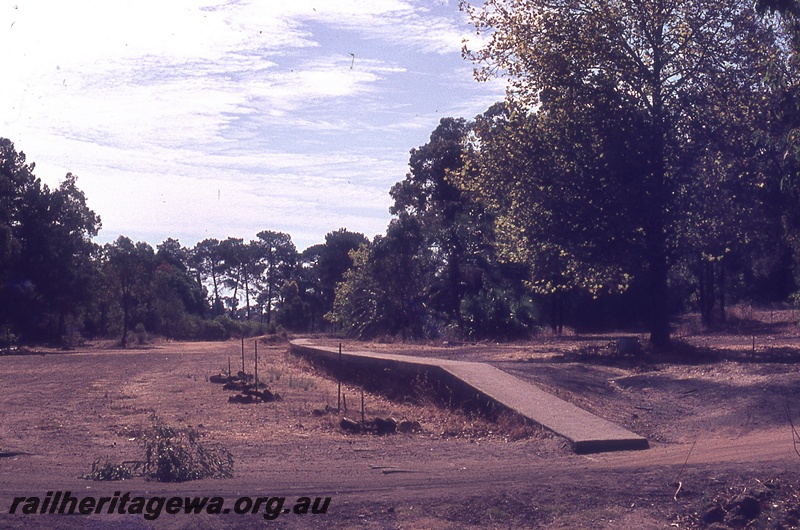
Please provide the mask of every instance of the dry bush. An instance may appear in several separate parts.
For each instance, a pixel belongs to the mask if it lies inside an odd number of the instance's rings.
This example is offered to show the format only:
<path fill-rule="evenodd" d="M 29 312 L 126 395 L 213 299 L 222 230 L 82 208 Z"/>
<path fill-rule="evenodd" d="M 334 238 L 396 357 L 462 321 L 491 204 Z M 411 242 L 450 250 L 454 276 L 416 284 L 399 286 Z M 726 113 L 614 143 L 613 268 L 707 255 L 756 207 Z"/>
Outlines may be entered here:
<path fill-rule="evenodd" d="M 152 423 L 148 428 L 137 431 L 137 436 L 145 453 L 145 460 L 115 464 L 107 460 L 102 465 L 100 460 L 93 462 L 91 471 L 82 478 L 99 481 L 120 480 L 134 476 L 144 476 L 162 482 L 181 482 L 206 478 L 233 478 L 233 457 L 227 449 L 220 447 L 212 447 L 200 442 L 200 434 L 191 427 L 176 429 L 166 424 L 154 414 L 151 418 Z"/>
<path fill-rule="evenodd" d="M 231 478 L 233 474 L 233 457 L 227 449 L 220 447 L 210 447 L 201 443 L 199 433 L 192 428 L 176 429 L 164 423 L 157 417 L 153 417 L 153 425 L 143 433 L 141 442 L 145 452 L 144 474 L 162 482 L 181 482 L 206 478 Z"/>
<path fill-rule="evenodd" d="M 99 459 L 92 463 L 92 471 L 81 478 L 98 481 L 115 481 L 130 478 L 134 475 L 133 471 L 128 465 L 122 464 L 115 464 L 107 460 L 103 463 Z"/>

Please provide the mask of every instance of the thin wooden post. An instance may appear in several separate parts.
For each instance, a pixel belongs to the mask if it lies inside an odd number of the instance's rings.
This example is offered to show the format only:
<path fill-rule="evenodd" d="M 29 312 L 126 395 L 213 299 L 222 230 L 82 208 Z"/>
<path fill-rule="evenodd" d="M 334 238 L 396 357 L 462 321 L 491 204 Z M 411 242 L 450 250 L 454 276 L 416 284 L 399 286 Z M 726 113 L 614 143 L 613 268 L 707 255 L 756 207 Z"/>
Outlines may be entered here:
<path fill-rule="evenodd" d="M 365 405 L 364 394 L 364 390 L 362 387 L 361 392 L 361 417 L 362 425 L 365 424 Z"/>
<path fill-rule="evenodd" d="M 341 381 L 342 359 L 342 345 L 343 344 L 339 343 L 339 354 L 338 361 L 337 378 L 338 382 L 337 405 L 337 413 L 341 411 L 341 404 L 342 399 L 341 388 Z"/>
<path fill-rule="evenodd" d="M 255 366 L 254 370 L 255 386 L 256 391 L 258 391 L 258 349 L 257 344 L 258 344 L 257 340 L 254 341 L 255 351 Z"/>
<path fill-rule="evenodd" d="M 242 370 L 243 376 L 246 381 L 245 360 L 245 350 L 244 337 L 242 334 L 241 341 L 241 346 L 242 366 Z"/>

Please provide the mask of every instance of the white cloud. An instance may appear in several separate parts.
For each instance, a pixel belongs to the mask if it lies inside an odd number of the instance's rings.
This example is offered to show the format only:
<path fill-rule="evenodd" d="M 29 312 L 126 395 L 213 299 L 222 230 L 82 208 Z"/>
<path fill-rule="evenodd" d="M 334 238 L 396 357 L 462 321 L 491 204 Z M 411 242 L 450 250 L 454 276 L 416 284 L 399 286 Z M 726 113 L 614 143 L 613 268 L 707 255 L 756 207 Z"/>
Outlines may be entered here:
<path fill-rule="evenodd" d="M 487 95 L 484 88 L 478 90 L 454 75 L 464 31 L 463 17 L 454 6 L 444 9 L 439 2 L 403 0 L 234 0 L 107 1 L 87 0 L 15 0 L 0 7 L 0 51 L 0 69 L 5 75 L 0 90 L 0 136 L 9 137 L 37 163 L 37 174 L 51 183 L 68 171 L 76 172 L 93 208 L 103 217 L 106 240 L 120 233 L 153 237 L 214 232 L 214 237 L 250 237 L 249 233 L 269 227 L 320 238 L 328 231 L 344 226 L 373 235 L 385 229 L 388 218 L 388 188 L 405 174 L 408 149 L 424 141 L 441 115 L 468 109 Z"/>

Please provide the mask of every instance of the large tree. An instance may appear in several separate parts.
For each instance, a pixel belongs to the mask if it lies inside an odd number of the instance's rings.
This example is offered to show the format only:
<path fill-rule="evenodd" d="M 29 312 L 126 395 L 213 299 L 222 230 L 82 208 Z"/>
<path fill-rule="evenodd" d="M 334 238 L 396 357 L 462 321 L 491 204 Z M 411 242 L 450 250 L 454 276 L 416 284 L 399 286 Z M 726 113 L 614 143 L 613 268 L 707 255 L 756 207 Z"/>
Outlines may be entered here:
<path fill-rule="evenodd" d="M 772 208 L 782 214 L 784 226 L 784 240 L 793 253 L 795 282 L 800 286 L 800 4 L 795 0 L 756 0 L 760 9 L 771 14 L 777 13 L 787 35 L 787 48 L 791 53 L 783 60 L 774 62 L 767 81 L 774 90 L 774 99 L 767 109 L 767 122 L 760 131 L 761 147 L 769 155 L 763 169 L 767 175 L 779 177 L 770 183 L 775 193 Z M 799 296 L 799 292 L 794 295 L 796 304 Z"/>
<path fill-rule="evenodd" d="M 183 247 L 177 239 L 169 238 L 159 245 L 155 256 L 156 266 L 154 281 L 154 299 L 148 320 L 151 330 L 169 337 L 183 339 L 192 335 L 191 317 L 200 318 L 206 315 L 208 307 L 206 300 L 207 293 L 196 272 L 190 271 L 190 249 Z"/>
<path fill-rule="evenodd" d="M 364 244 L 349 253 L 354 265 L 344 274 L 343 281 L 337 284 L 333 309 L 324 316 L 327 320 L 341 327 L 348 335 L 360 338 L 368 338 L 384 333 L 401 335 L 403 339 L 422 336 L 426 317 L 424 303 L 420 247 L 423 243 L 418 223 L 413 218 L 392 219 L 385 237 L 377 236 L 371 244 Z"/>
<path fill-rule="evenodd" d="M 251 298 L 255 299 L 260 286 L 258 286 L 263 267 L 260 261 L 260 251 L 255 242 L 245 244 L 241 238 L 229 237 L 219 244 L 219 255 L 222 259 L 223 283 L 233 294 L 227 298 L 232 314 L 236 313 L 239 303 L 240 288 L 245 293 L 245 315 L 248 321 L 251 317 Z"/>
<path fill-rule="evenodd" d="M 370 243 L 368 239 L 361 233 L 349 232 L 344 227 L 336 231 L 330 232 L 325 236 L 325 242 L 318 250 L 318 257 L 316 261 L 324 312 L 330 311 L 333 306 L 336 284 L 342 281 L 344 274 L 353 264 L 350 252 L 357 249 L 362 245 Z"/>
<path fill-rule="evenodd" d="M 294 271 L 292 280 L 296 285 L 297 294 L 292 296 L 302 301 L 305 314 L 302 319 L 305 329 L 312 330 L 323 325 L 322 317 L 333 309 L 337 284 L 344 279 L 344 274 L 354 265 L 350 255 L 351 251 L 356 250 L 362 245 L 368 245 L 369 241 L 363 234 L 351 232 L 344 228 L 326 234 L 324 243 L 311 246 L 304 250 L 298 257 L 298 265 Z M 287 308 L 285 296 L 281 294 L 284 301 L 283 308 Z M 284 324 L 288 329 L 300 329 L 297 325 L 293 328 Z"/>
<path fill-rule="evenodd" d="M 642 125 L 638 114 L 622 110 L 617 99 L 608 94 L 591 106 L 575 105 L 575 100 L 558 106 L 549 100 L 548 112 L 530 113 L 514 104 L 496 104 L 475 121 L 463 172 L 456 178 L 465 189 L 475 191 L 490 210 L 498 212 L 496 226 L 498 260 L 528 267 L 530 289 L 550 305 L 551 323 L 555 331 L 563 328 L 566 301 L 582 297 L 597 297 L 606 293 L 618 293 L 629 288 L 631 277 L 642 265 L 635 256 L 642 251 L 640 229 L 646 216 L 641 206 L 643 191 L 636 185 L 643 171 L 641 142 L 636 140 Z"/>
<path fill-rule="evenodd" d="M 271 325 L 274 305 L 279 299 L 282 286 L 286 281 L 290 280 L 299 257 L 298 253 L 290 235 L 285 233 L 266 230 L 258 233 L 256 238 L 251 244 L 254 248 L 254 252 L 260 262 L 261 279 L 264 285 L 259 296 L 259 303 L 264 309 L 266 313 L 266 323 Z"/>
<path fill-rule="evenodd" d="M 479 304 L 467 303 L 468 299 L 479 296 L 491 267 L 493 239 L 492 218 L 480 203 L 457 186 L 452 178 L 463 169 L 466 141 L 472 124 L 461 118 L 443 118 L 431 134 L 428 143 L 410 151 L 409 172 L 404 179 L 393 186 L 390 193 L 395 201 L 390 211 L 401 221 L 396 227 L 416 226 L 422 238 L 417 259 L 423 268 L 426 306 L 431 316 L 443 322 L 444 326 L 453 328 L 460 337 L 484 333 L 474 325 L 482 319 Z"/>
<path fill-rule="evenodd" d="M 763 100 L 757 96 L 764 90 L 765 67 L 779 52 L 772 27 L 759 17 L 752 4 L 736 0 L 693 0 L 682 2 L 668 0 L 487 0 L 480 8 L 462 3 L 480 33 L 489 35 L 484 47 L 465 51 L 465 56 L 476 62 L 479 80 L 502 74 L 510 78 L 509 96 L 532 111 L 547 112 L 549 102 L 568 102 L 576 95 L 573 106 L 594 105 L 595 97 L 612 91 L 620 104 L 644 116 L 641 147 L 646 165 L 636 178 L 647 215 L 639 229 L 642 239 L 642 278 L 650 309 L 651 340 L 657 347 L 669 343 L 668 274 L 674 261 L 679 220 L 687 214 L 679 192 L 687 180 L 697 177 L 695 158 L 720 130 L 708 130 L 702 126 L 712 108 L 724 117 L 755 115 L 752 108 Z"/>
<path fill-rule="evenodd" d="M 198 282 L 211 281 L 211 311 L 213 315 L 218 316 L 224 314 L 224 308 L 221 297 L 221 292 L 224 269 L 224 262 L 220 242 L 216 239 L 210 238 L 198 242 L 189 254 L 189 264 L 198 276 Z"/>
<path fill-rule="evenodd" d="M 89 284 L 92 273 L 90 257 L 94 250 L 91 239 L 100 229 L 100 219 L 87 205 L 86 198 L 77 185 L 77 177 L 68 173 L 60 185 L 52 190 L 34 175 L 34 164 L 28 164 L 24 154 L 16 151 L 11 141 L 0 138 L 0 322 L 10 326 L 30 339 L 45 338 L 65 338 L 68 318 L 76 323 L 79 315 L 88 305 Z"/>
<path fill-rule="evenodd" d="M 153 282 L 156 266 L 155 252 L 151 246 L 144 242 L 134 243 L 130 238 L 120 235 L 114 243 L 107 243 L 104 248 L 104 271 L 107 283 L 115 294 L 118 303 L 122 313 L 122 332 L 120 344 L 123 348 L 127 346 L 129 331 L 135 324 L 144 320 L 143 315 L 146 311 L 145 307 L 151 301 L 153 294 Z"/>

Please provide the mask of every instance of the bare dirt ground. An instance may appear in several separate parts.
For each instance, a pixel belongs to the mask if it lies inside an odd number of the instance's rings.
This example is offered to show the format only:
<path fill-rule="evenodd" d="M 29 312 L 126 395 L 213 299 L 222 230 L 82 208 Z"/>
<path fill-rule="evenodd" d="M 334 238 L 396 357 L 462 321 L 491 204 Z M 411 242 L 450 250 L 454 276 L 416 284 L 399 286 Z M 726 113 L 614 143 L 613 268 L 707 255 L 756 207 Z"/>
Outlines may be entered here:
<path fill-rule="evenodd" d="M 157 343 L 123 351 L 108 343 L 96 343 L 70 353 L 45 349 L 0 356 L 0 526 L 10 528 L 577 528 L 796 528 L 800 517 L 800 463 L 789 418 L 800 426 L 800 332 L 790 311 L 742 313 L 725 331 L 703 333 L 691 317 L 676 324 L 678 343 L 670 355 L 613 356 L 607 346 L 617 335 L 544 337 L 523 344 L 417 345 L 344 342 L 343 347 L 489 362 L 650 439 L 650 450 L 575 456 L 560 438 L 504 417 L 497 423 L 439 407 L 424 398 L 398 402 L 368 392 L 365 396 L 365 415 L 419 421 L 421 432 L 380 436 L 346 433 L 337 426 L 341 416 L 361 418 L 361 389 L 344 385 L 348 413 L 318 413 L 337 406 L 337 381 L 287 353 L 289 345 L 280 341 L 259 342 L 259 377 L 282 401 L 251 404 L 228 403 L 230 393 L 207 379 L 228 368 L 229 358 L 234 373 L 241 368 L 241 343 Z M 41 515 L 7 514 L 15 497 L 45 497 L 48 491 L 69 491 L 75 495 L 100 497 L 129 492 L 133 496 L 222 496 L 229 507 L 240 497 L 283 496 L 290 504 L 300 497 L 332 497 L 326 514 L 288 514 L 267 521 L 262 514 L 166 514 L 149 521 L 139 514 Z M 172 426 L 197 428 L 204 443 L 225 447 L 234 455 L 235 477 L 166 484 L 139 477 L 116 482 L 82 480 L 95 460 L 128 461 L 143 459 L 139 436 L 155 415 Z M 253 373 L 253 339 L 246 340 L 246 371 Z"/>

